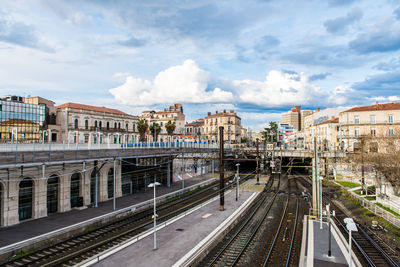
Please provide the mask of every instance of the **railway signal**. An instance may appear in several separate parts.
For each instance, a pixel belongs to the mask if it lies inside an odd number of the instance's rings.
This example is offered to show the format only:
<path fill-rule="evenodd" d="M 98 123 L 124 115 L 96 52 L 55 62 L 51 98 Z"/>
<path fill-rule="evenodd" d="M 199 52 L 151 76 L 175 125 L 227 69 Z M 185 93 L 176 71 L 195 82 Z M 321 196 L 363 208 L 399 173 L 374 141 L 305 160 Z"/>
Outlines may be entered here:
<path fill-rule="evenodd" d="M 281 163 L 280 159 L 276 159 L 275 162 L 275 171 L 277 172 L 281 172 Z"/>

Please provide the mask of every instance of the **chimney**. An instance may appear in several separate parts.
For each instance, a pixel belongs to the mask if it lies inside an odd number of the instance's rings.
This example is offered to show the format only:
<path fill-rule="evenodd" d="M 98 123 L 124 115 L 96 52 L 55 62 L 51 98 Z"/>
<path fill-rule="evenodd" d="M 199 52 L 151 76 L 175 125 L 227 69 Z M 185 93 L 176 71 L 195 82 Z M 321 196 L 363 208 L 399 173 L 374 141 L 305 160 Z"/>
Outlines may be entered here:
<path fill-rule="evenodd" d="M 321 111 L 320 110 L 320 108 L 317 108 L 317 112 Z"/>
<path fill-rule="evenodd" d="M 209 112 L 208 111 L 207 116 L 211 116 L 211 112 Z"/>
<path fill-rule="evenodd" d="M 216 114 L 218 114 L 218 111 L 216 111 Z"/>
<path fill-rule="evenodd" d="M 230 110 L 230 114 L 231 112 L 233 115 L 234 111 L 235 110 Z"/>
<path fill-rule="evenodd" d="M 226 110 L 223 110 L 224 115 L 226 112 Z"/>
<path fill-rule="evenodd" d="M 376 103 L 377 106 L 379 104 L 377 100 Z"/>

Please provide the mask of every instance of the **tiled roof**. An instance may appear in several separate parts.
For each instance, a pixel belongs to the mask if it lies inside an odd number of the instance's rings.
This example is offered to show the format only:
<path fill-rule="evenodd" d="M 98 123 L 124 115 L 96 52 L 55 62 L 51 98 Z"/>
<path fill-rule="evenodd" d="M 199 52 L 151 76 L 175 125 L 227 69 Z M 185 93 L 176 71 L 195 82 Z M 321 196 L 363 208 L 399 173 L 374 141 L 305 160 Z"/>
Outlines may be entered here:
<path fill-rule="evenodd" d="M 128 114 L 116 109 L 112 109 L 110 108 L 93 106 L 75 103 L 67 103 L 57 106 L 57 108 L 70 108 L 86 110 L 91 111 L 102 112 L 120 115 L 130 116 L 132 116 Z"/>
<path fill-rule="evenodd" d="M 333 123 L 337 123 L 339 122 L 339 118 L 337 117 L 338 118 L 334 118 L 320 123 L 316 124 L 316 126 L 326 124 Z"/>
<path fill-rule="evenodd" d="M 381 104 L 375 103 L 377 104 L 366 106 L 361 106 L 352 108 L 342 112 L 354 112 L 367 111 L 371 111 L 390 110 L 400 110 L 400 103 L 387 103 Z"/>

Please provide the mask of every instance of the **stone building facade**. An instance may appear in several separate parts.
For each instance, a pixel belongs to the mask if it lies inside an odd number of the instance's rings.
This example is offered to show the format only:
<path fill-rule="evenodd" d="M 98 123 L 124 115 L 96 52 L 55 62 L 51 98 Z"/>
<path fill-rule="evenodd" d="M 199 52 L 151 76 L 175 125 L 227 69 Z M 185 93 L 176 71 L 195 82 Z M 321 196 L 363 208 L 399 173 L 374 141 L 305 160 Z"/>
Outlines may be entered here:
<path fill-rule="evenodd" d="M 57 106 L 57 124 L 60 125 L 61 131 L 61 139 L 66 143 L 91 144 L 103 144 L 112 143 L 116 144 L 133 143 L 138 142 L 139 135 L 137 128 L 138 117 L 130 115 L 116 109 L 86 105 L 74 103 L 68 103 Z"/>
<path fill-rule="evenodd" d="M 240 143 L 241 139 L 242 128 L 241 123 L 241 118 L 232 110 L 228 111 L 224 110 L 221 112 L 216 111 L 215 115 L 210 113 L 212 112 L 208 112 L 208 114 L 205 118 L 204 128 L 204 132 L 206 140 L 213 142 L 217 142 L 218 140 L 219 127 L 222 126 L 224 127 L 224 140 L 231 143 Z"/>

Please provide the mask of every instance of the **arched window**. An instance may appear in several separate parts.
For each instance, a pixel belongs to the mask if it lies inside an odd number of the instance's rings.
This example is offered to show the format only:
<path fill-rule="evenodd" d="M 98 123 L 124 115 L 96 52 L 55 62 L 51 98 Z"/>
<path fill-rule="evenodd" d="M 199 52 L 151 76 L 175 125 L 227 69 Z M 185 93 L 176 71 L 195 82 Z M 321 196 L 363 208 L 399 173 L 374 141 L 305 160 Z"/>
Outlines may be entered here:
<path fill-rule="evenodd" d="M 101 130 L 102 125 L 102 121 L 99 121 L 99 127 Z"/>
<path fill-rule="evenodd" d="M 94 123 L 94 127 L 97 128 L 98 122 L 97 124 L 97 120 L 95 120 Z"/>
<path fill-rule="evenodd" d="M 129 129 L 128 123 L 126 123 L 126 131 L 130 130 Z"/>
<path fill-rule="evenodd" d="M 110 127 L 110 123 L 108 121 L 106 124 L 106 128 L 108 131 Z"/>
<path fill-rule="evenodd" d="M 115 122 L 114 125 L 114 129 L 117 129 L 117 122 Z"/>
<path fill-rule="evenodd" d="M 74 124 L 76 130 L 78 127 L 78 119 L 75 119 Z"/>
<path fill-rule="evenodd" d="M 88 129 L 89 127 L 89 125 L 88 120 L 85 120 L 85 129 Z"/>
<path fill-rule="evenodd" d="M 118 129 L 121 129 L 121 123 L 118 123 Z"/>

